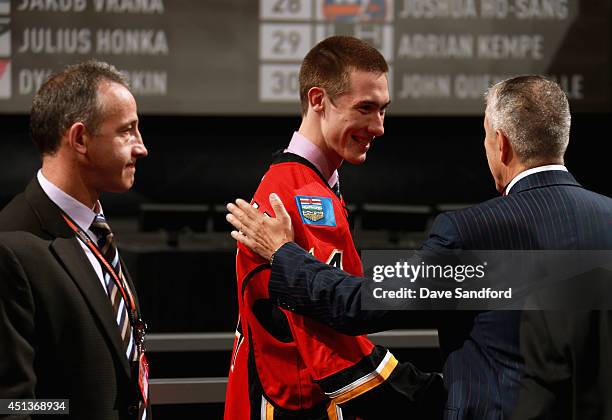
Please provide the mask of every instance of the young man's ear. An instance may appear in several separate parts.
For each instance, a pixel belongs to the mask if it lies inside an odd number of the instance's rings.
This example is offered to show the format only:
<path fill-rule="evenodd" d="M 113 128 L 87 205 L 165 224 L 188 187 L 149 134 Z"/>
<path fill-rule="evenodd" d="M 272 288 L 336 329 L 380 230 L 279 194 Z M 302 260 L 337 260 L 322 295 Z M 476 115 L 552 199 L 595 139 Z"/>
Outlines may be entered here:
<path fill-rule="evenodd" d="M 324 110 L 324 106 L 325 90 L 321 88 L 317 87 L 313 87 L 309 89 L 307 96 L 308 96 L 309 107 L 313 109 L 313 111 L 317 112 L 321 112 Z"/>
<path fill-rule="evenodd" d="M 87 149 L 91 137 L 89 132 L 85 126 L 82 122 L 76 122 L 69 127 L 66 133 L 68 143 L 70 147 L 78 153 L 83 154 L 87 153 Z"/>

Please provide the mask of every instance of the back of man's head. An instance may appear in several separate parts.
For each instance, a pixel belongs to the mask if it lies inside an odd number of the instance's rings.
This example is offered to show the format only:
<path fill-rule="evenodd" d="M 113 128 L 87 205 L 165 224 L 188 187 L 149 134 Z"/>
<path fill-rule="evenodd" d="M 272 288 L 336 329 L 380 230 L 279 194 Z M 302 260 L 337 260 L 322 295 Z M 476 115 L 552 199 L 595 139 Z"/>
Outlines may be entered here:
<path fill-rule="evenodd" d="M 520 161 L 527 166 L 533 166 L 562 160 L 568 144 L 571 119 L 568 100 L 565 94 L 558 84 L 539 75 L 528 75 L 513 78 L 503 81 L 491 87 L 486 94 L 486 113 L 487 119 L 493 130 L 501 130 L 506 136 Z"/>
<path fill-rule="evenodd" d="M 313 87 L 323 88 L 329 96 L 333 99 L 347 92 L 350 87 L 350 71 L 366 71 L 382 73 L 388 73 L 388 65 L 380 52 L 365 42 L 354 37 L 342 36 L 332 36 L 320 42 L 309 51 L 302 62 L 299 75 L 300 93 L 302 116 L 306 116 L 308 109 L 308 91 Z"/>
<path fill-rule="evenodd" d="M 41 155 L 53 155 L 58 151 L 62 136 L 71 125 L 77 122 L 82 122 L 91 133 L 95 133 L 104 116 L 103 104 L 99 103 L 97 93 L 100 82 L 105 81 L 118 83 L 128 88 L 127 79 L 112 65 L 102 62 L 92 60 L 86 62 L 70 66 L 61 72 L 50 77 L 39 90 L 34 97 L 30 115 L 30 134 Z"/>

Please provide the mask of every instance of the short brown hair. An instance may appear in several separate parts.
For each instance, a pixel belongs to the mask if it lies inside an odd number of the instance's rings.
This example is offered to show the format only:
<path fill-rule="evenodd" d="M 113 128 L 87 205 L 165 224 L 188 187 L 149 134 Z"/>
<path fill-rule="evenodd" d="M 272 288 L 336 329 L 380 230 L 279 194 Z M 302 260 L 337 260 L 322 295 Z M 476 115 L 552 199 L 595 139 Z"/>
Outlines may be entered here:
<path fill-rule="evenodd" d="M 343 94 L 349 89 L 350 77 L 350 72 L 356 70 L 384 73 L 388 73 L 388 65 L 380 52 L 362 40 L 353 37 L 343 36 L 332 36 L 320 42 L 309 51 L 302 62 L 299 75 L 301 108 L 302 108 L 302 117 L 306 115 L 308 108 L 308 91 L 313 87 L 321 87 L 333 99 Z"/>
<path fill-rule="evenodd" d="M 103 109 L 98 100 L 98 88 L 101 81 L 108 81 L 120 84 L 128 88 L 127 79 L 113 66 L 104 62 L 92 60 L 71 66 L 60 72 L 50 77 L 39 90 L 34 97 L 30 115 L 30 134 L 41 155 L 53 155 L 59 149 L 60 141 L 66 130 L 74 123 L 81 122 L 92 132 L 96 132 L 103 118 Z"/>

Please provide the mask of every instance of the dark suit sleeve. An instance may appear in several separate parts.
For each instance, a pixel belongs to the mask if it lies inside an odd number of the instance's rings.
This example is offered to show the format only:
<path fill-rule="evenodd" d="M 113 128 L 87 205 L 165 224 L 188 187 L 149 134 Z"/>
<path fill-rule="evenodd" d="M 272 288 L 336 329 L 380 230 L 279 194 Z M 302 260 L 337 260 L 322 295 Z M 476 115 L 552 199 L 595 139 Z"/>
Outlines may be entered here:
<path fill-rule="evenodd" d="M 427 240 L 422 244 L 421 251 L 435 253 L 443 253 L 455 250 L 463 249 L 464 245 L 461 240 L 456 224 L 451 216 L 451 213 L 442 213 L 436 217 L 428 234 Z"/>
<path fill-rule="evenodd" d="M 24 271 L 14 253 L 4 245 L 0 245 L 0 398 L 11 399 L 35 398 L 35 390 L 36 378 L 33 365 L 34 359 L 34 307 L 32 294 Z M 11 416 L 10 419 L 28 418 Z"/>
<path fill-rule="evenodd" d="M 524 311 L 522 315 L 520 331 L 521 352 L 525 361 L 525 371 L 521 381 L 521 386 L 518 404 L 512 418 L 517 419 L 556 419 L 565 418 L 572 409 L 570 403 L 572 399 L 569 387 L 572 374 L 571 367 L 566 358 L 565 353 L 569 347 L 560 338 L 569 331 L 564 314 L 560 312 L 542 311 Z"/>
<path fill-rule="evenodd" d="M 318 261 L 295 243 L 286 243 L 274 255 L 269 285 L 270 298 L 281 307 L 313 318 L 344 334 L 359 335 L 406 326 L 406 314 L 396 310 L 389 311 L 381 310 L 362 310 L 361 305 L 362 290 L 361 285 L 367 279 L 350 275 L 340 270 Z M 460 246 L 456 229 L 450 218 L 443 214 L 436 218 L 428 239 L 423 245 L 423 252 L 430 255 L 444 250 L 456 249 Z"/>
<path fill-rule="evenodd" d="M 327 325 L 340 332 L 352 335 L 360 335 L 377 329 L 371 327 L 389 315 L 380 311 L 361 311 L 361 282 L 366 279 L 349 275 L 345 272 L 329 266 L 317 260 L 296 244 L 292 242 L 281 247 L 275 254 L 269 282 L 269 288 L 270 298 L 281 307 L 313 318 L 322 323 Z"/>

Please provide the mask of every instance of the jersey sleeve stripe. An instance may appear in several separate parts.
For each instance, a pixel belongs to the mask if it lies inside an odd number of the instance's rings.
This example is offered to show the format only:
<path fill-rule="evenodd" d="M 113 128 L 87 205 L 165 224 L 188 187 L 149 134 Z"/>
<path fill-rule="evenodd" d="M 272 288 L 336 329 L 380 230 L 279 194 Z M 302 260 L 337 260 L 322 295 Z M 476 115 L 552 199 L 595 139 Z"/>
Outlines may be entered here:
<path fill-rule="evenodd" d="M 339 406 L 332 400 L 328 406 L 327 410 L 328 418 L 330 420 L 343 420 L 342 410 L 340 406 Z"/>
<path fill-rule="evenodd" d="M 341 404 L 354 398 L 366 392 L 384 382 L 390 375 L 398 364 L 397 360 L 388 349 L 386 355 L 376 369 L 342 388 L 336 391 L 326 393 L 327 397 L 334 399 L 335 404 Z"/>
<path fill-rule="evenodd" d="M 274 418 L 274 406 L 268 402 L 266 398 L 263 395 L 261 398 L 261 420 L 273 420 Z"/>

